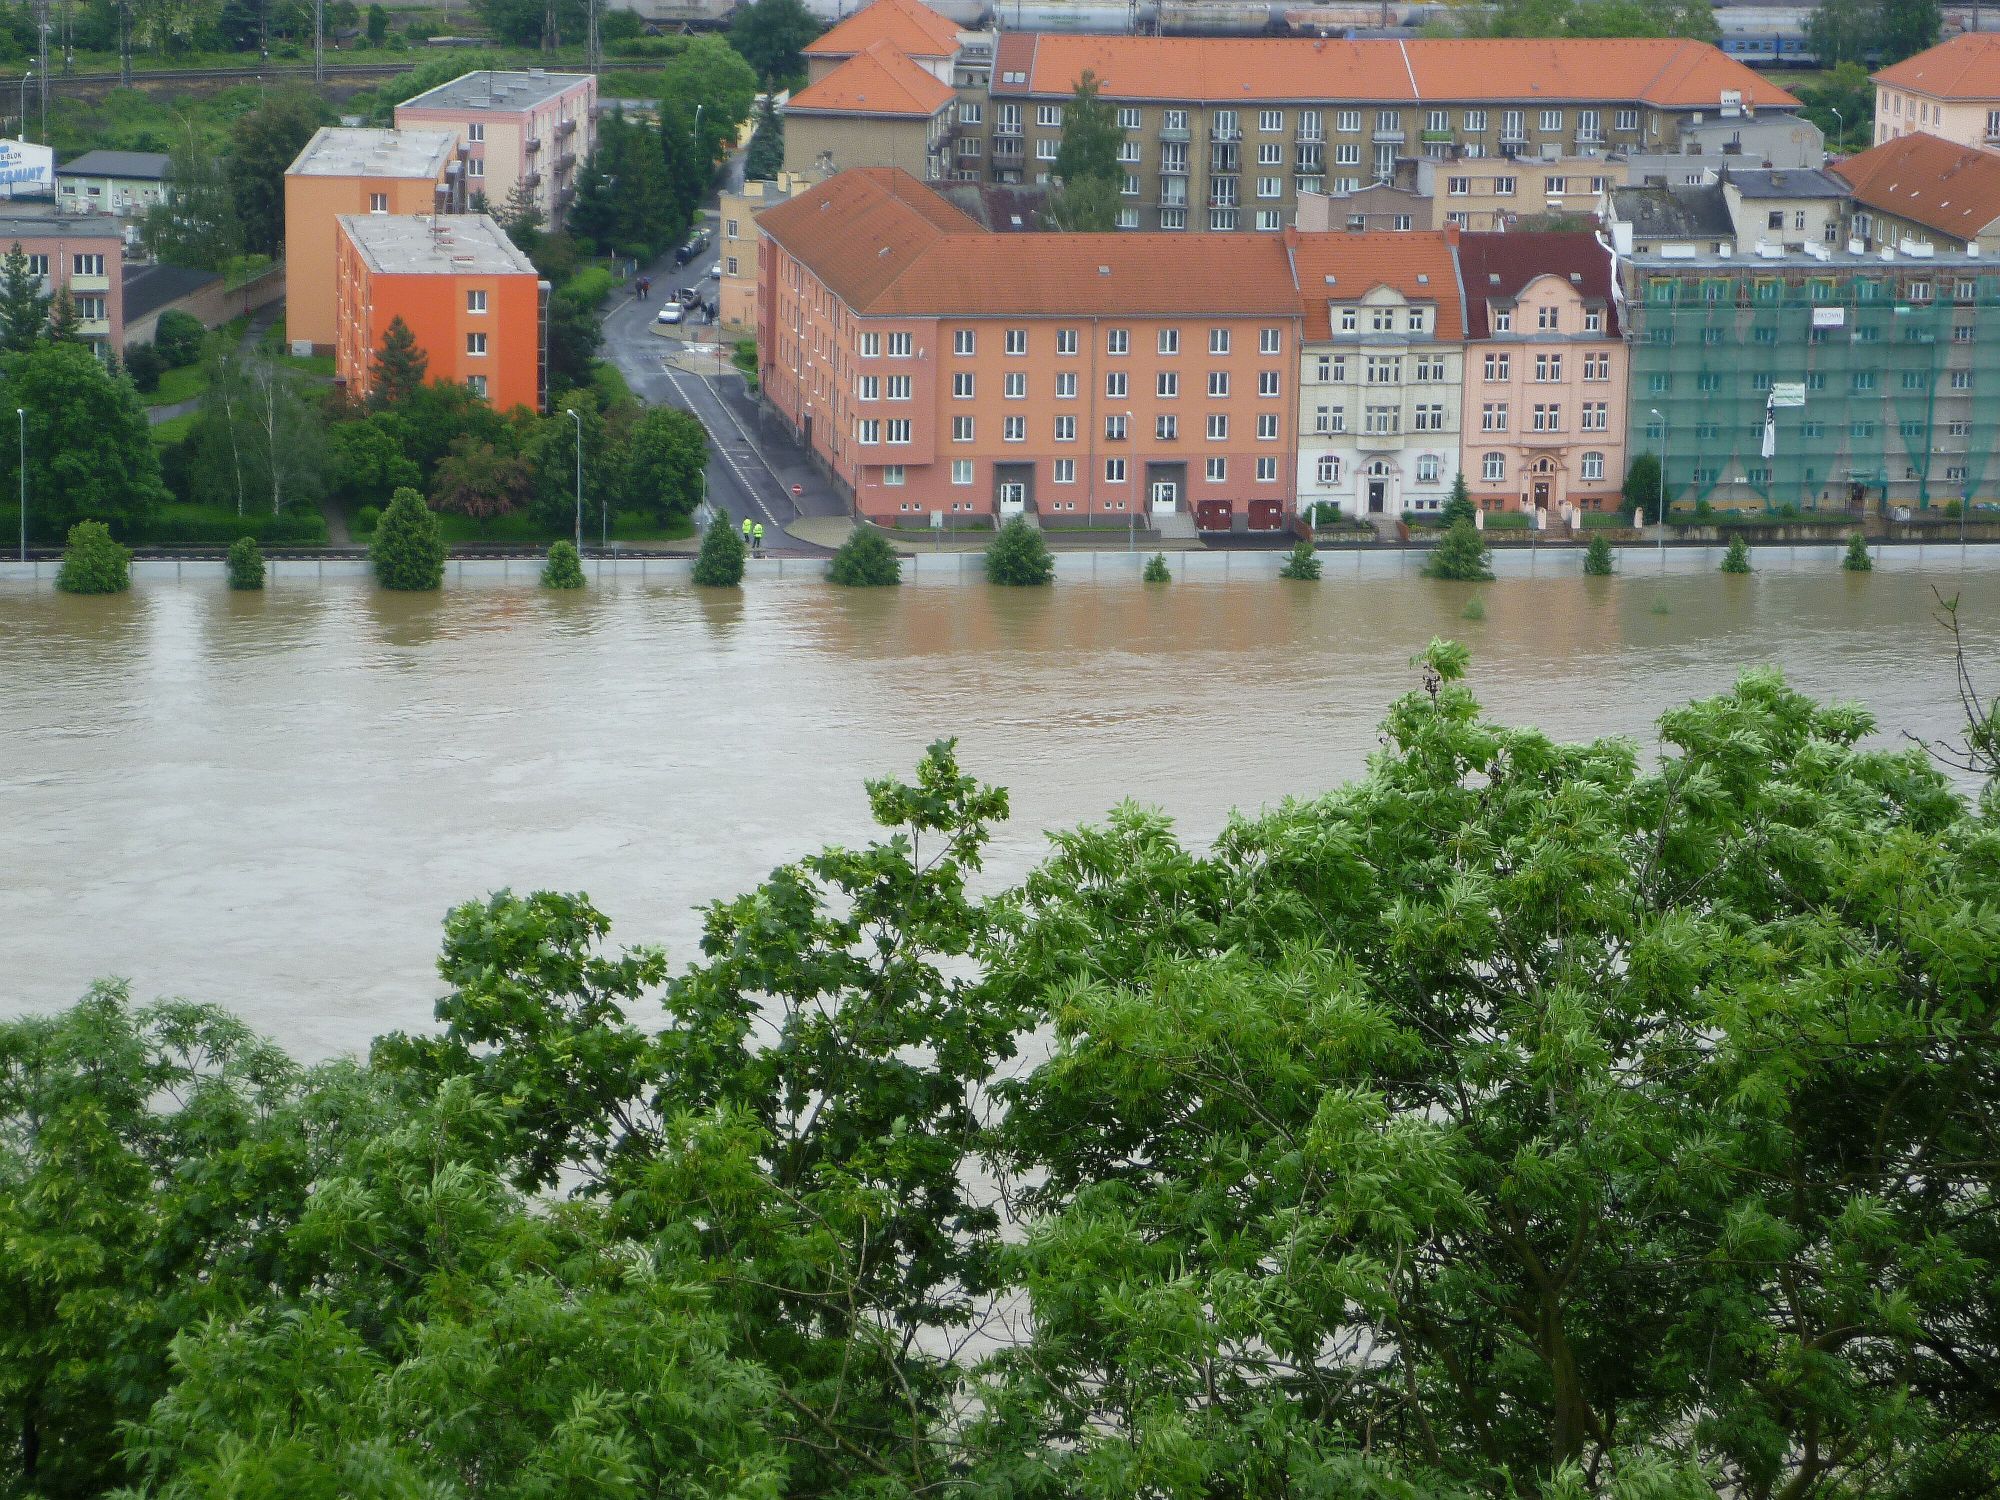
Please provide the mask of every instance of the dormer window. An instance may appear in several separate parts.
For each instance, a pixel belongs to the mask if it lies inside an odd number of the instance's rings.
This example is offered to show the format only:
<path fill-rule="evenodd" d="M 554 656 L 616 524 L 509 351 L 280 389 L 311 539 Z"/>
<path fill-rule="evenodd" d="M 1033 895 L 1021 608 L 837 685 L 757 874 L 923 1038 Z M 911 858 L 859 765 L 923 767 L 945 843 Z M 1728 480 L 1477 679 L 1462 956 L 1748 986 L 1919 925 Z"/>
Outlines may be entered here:
<path fill-rule="evenodd" d="M 1358 327 L 1358 310 L 1352 306 L 1340 308 L 1339 313 L 1339 325 L 1342 332 L 1355 332 Z"/>
<path fill-rule="evenodd" d="M 1491 317 L 1493 329 L 1496 333 L 1504 333 L 1511 332 L 1511 309 L 1494 308 L 1491 313 Z"/>
<path fill-rule="evenodd" d="M 1393 330 L 1394 322 L 1394 309 L 1385 307 L 1372 308 L 1371 321 L 1371 329 L 1376 332 L 1388 332 Z"/>

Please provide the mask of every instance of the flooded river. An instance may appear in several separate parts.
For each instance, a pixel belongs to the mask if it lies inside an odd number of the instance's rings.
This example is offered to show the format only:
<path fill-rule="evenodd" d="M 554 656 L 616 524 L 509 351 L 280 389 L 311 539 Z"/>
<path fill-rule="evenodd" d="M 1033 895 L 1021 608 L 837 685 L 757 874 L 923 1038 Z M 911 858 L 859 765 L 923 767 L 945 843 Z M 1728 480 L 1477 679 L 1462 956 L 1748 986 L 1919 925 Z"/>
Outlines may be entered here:
<path fill-rule="evenodd" d="M 852 592 L 786 581 L 723 597 L 637 581 L 563 597 L 516 585 L 464 586 L 435 597 L 385 596 L 363 582 L 281 583 L 262 596 L 229 595 L 217 581 L 142 584 L 116 599 L 66 599 L 43 585 L 0 583 L 0 934 L 8 960 L 0 1011 L 59 1007 L 97 976 L 128 976 L 141 997 L 171 994 L 223 1002 L 305 1057 L 359 1049 L 376 1033 L 429 1019 L 438 922 L 449 905 L 500 886 L 587 889 L 627 942 L 660 941 L 688 957 L 699 903 L 750 886 L 772 865 L 820 844 L 868 835 L 862 777 L 907 769 L 932 738 L 958 735 L 967 769 L 1012 788 L 1015 817 L 992 847 L 992 876 L 1015 878 L 1040 855 L 1042 829 L 1096 817 L 1125 795 L 1165 807 L 1193 838 L 1211 837 L 1229 811 L 1324 787 L 1360 772 L 1385 704 L 1414 682 L 1408 659 L 1431 635 L 1453 634 L 1474 648 L 1474 684 L 1493 714 L 1571 738 L 1619 732 L 1645 738 L 1662 708 L 1725 687 L 1741 666 L 1775 661 L 1806 691 L 1867 702 L 1887 730 L 1952 733 L 1957 710 L 1930 587 L 1963 593 L 1970 645 L 2000 687 L 2000 559 L 1966 572 L 1508 579 L 1477 588 L 1484 620 L 1460 617 L 1472 589 L 1398 578 L 1137 585 L 1066 582 L 1047 592 L 944 585 Z"/>

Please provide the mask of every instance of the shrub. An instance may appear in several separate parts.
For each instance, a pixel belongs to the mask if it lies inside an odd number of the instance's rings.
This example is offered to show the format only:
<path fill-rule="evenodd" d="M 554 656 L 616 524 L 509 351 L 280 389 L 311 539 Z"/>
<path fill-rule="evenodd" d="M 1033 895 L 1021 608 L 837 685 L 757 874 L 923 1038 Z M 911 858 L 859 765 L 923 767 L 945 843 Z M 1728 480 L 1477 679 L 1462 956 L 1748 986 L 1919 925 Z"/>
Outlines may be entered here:
<path fill-rule="evenodd" d="M 562 590 L 583 589 L 586 582 L 577 550 L 570 541 L 556 541 L 548 549 L 547 558 L 541 577 L 541 585 L 546 588 Z"/>
<path fill-rule="evenodd" d="M 1727 574 L 1747 574 L 1752 572 L 1748 550 L 1741 536 L 1736 536 L 1731 539 L 1724 559 L 1721 564 L 1721 571 Z"/>
<path fill-rule="evenodd" d="M 1850 535 L 1842 567 L 1849 572 L 1863 572 L 1872 571 L 1873 564 L 1866 540 L 1862 533 L 1856 532 Z"/>
<path fill-rule="evenodd" d="M 124 366 L 136 389 L 143 393 L 150 393 L 157 390 L 161 376 L 166 366 L 157 349 L 152 344 L 132 343 L 126 345 L 123 357 Z"/>
<path fill-rule="evenodd" d="M 1492 578 L 1487 550 L 1475 526 L 1468 521 L 1460 520 L 1449 529 L 1444 539 L 1434 550 L 1424 569 L 1425 576 L 1453 581 L 1484 581 Z"/>
<path fill-rule="evenodd" d="M 382 512 L 379 507 L 372 505 L 364 505 L 355 513 L 352 523 L 352 530 L 356 535 L 369 536 L 380 523 Z"/>
<path fill-rule="evenodd" d="M 155 516 L 143 525 L 142 540 L 161 547 L 228 547 L 245 535 L 256 540 L 259 546 L 324 544 L 328 539 L 325 521 L 317 512 L 300 512 L 238 516 L 221 514 L 167 514 Z"/>
<path fill-rule="evenodd" d="M 1142 571 L 1142 581 L 1148 583 L 1164 583 L 1171 582 L 1171 575 L 1163 553 L 1155 553 L 1145 564 Z"/>
<path fill-rule="evenodd" d="M 1343 518 L 1340 505 L 1335 502 L 1319 501 L 1312 504 L 1309 512 L 1311 524 L 1316 528 L 1332 527 L 1339 524 Z"/>
<path fill-rule="evenodd" d="M 1316 582 L 1321 576 L 1321 564 L 1310 543 L 1301 540 L 1292 550 L 1280 571 L 1281 578 Z"/>
<path fill-rule="evenodd" d="M 745 569 L 745 548 L 736 526 L 725 512 L 719 511 L 705 533 L 693 570 L 693 583 L 705 587 L 734 587 L 740 585 Z"/>
<path fill-rule="evenodd" d="M 1589 542 L 1584 563 L 1584 571 L 1587 576 L 1609 576 L 1614 572 L 1612 551 L 1607 540 L 1601 536 L 1594 536 Z"/>
<path fill-rule="evenodd" d="M 1964 505 L 1960 500 L 1955 499 L 1947 501 L 1943 508 L 1943 515 L 1948 519 L 1959 519 L 1964 513 Z"/>
<path fill-rule="evenodd" d="M 1464 474 L 1460 471 L 1455 476 L 1449 496 L 1440 514 L 1440 523 L 1448 528 L 1462 521 L 1472 524 L 1476 512 L 1469 496 L 1469 490 Z"/>
<path fill-rule="evenodd" d="M 374 533 L 369 549 L 380 585 L 387 589 L 399 591 L 428 591 L 441 587 L 446 551 L 437 517 L 413 488 L 398 488 Z"/>
<path fill-rule="evenodd" d="M 130 582 L 130 551 L 112 539 L 106 525 L 102 522 L 84 521 L 73 525 L 68 532 L 66 548 L 56 582 L 57 590 L 74 594 L 109 594 L 127 590 Z"/>
<path fill-rule="evenodd" d="M 1467 602 L 1461 612 L 1461 619 L 1476 622 L 1483 621 L 1486 617 L 1486 611 L 1482 599 L 1475 594 Z"/>
<path fill-rule="evenodd" d="M 246 535 L 238 538 L 229 548 L 226 566 L 229 589 L 237 591 L 256 591 L 265 587 L 265 560 L 255 537 Z"/>
<path fill-rule="evenodd" d="M 1643 451 L 1632 459 L 1623 484 L 1623 508 L 1627 514 L 1640 510 L 1649 521 L 1656 523 L 1660 520 L 1661 482 L 1660 460 L 1657 455 Z"/>
<path fill-rule="evenodd" d="M 851 587 L 893 586 L 901 584 L 900 560 L 886 538 L 875 528 L 864 523 L 857 526 L 833 557 L 828 572 L 829 581 L 837 585 Z"/>
<path fill-rule="evenodd" d="M 985 552 L 985 565 L 988 581 L 1003 586 L 1040 586 L 1052 583 L 1054 570 L 1053 560 L 1041 534 L 1022 517 L 1017 516 L 1002 528 Z"/>
<path fill-rule="evenodd" d="M 576 272 L 562 288 L 562 294 L 588 309 L 596 309 L 610 296 L 617 284 L 617 279 L 609 269 L 599 266 L 590 266 Z"/>
<path fill-rule="evenodd" d="M 153 348 L 166 368 L 180 368 L 194 363 L 201 358 L 207 331 L 198 319 L 177 309 L 161 313 L 156 326 Z"/>

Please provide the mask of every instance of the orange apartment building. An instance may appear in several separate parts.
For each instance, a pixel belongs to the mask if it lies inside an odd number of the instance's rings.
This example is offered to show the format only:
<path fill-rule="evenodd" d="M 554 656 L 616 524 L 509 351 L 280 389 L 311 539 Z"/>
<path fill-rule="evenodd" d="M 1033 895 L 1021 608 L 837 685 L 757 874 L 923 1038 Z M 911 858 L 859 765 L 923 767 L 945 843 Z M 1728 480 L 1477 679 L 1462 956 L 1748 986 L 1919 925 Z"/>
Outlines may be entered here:
<path fill-rule="evenodd" d="M 407 215 L 461 212 L 465 206 L 463 163 L 456 138 L 449 131 L 327 128 L 318 130 L 287 171 L 285 185 L 287 285 L 286 331 L 294 345 L 310 344 L 316 352 L 333 351 L 336 341 L 336 220 L 343 215 Z"/>
<path fill-rule="evenodd" d="M 575 194 L 579 166 L 594 149 L 597 80 L 595 74 L 565 74 L 535 68 L 519 71 L 483 70 L 469 73 L 402 103 L 394 113 L 398 130 L 448 131 L 465 147 L 466 196 L 482 195 L 493 211 L 505 209 L 517 187 L 525 187 L 547 224 L 559 227 Z"/>
<path fill-rule="evenodd" d="M 338 215 L 334 288 L 337 327 L 336 376 L 351 396 L 364 400 L 370 392 L 374 355 L 392 322 L 400 316 L 427 355 L 430 380 L 465 383 L 499 410 L 521 405 L 538 411 L 546 407 L 545 314 L 548 286 L 490 215 L 459 215 L 433 221 L 429 215 Z"/>
<path fill-rule="evenodd" d="M 1299 305 L 1284 241 L 1146 234 L 993 234 L 907 173 L 884 168 L 848 170 L 760 215 L 759 355 L 762 390 L 869 518 L 891 523 L 930 513 L 1006 517 L 1031 509 L 1052 523 L 1194 513 L 1208 530 L 1240 522 L 1274 528 L 1294 509 Z"/>

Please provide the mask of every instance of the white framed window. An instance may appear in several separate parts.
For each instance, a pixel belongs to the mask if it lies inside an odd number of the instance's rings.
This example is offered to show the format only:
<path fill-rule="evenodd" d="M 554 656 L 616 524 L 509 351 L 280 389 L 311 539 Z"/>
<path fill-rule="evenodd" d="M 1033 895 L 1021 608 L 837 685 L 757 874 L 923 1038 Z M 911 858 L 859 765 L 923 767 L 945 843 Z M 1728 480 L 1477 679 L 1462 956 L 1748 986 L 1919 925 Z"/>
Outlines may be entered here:
<path fill-rule="evenodd" d="M 1283 229 L 1283 212 L 1279 210 L 1258 210 L 1255 215 L 1254 228 L 1260 232 L 1277 232 Z"/>
<path fill-rule="evenodd" d="M 1113 371 L 1106 374 L 1105 396 L 1110 399 L 1126 399 L 1128 395 L 1128 377 L 1125 371 Z"/>
<path fill-rule="evenodd" d="M 1258 178 L 1257 197 L 1264 199 L 1273 199 L 1283 197 L 1282 177 L 1275 175 L 1265 175 Z"/>
<path fill-rule="evenodd" d="M 907 375 L 893 375 L 888 378 L 887 391 L 888 399 L 895 401 L 909 401 L 912 397 L 912 378 Z"/>
<path fill-rule="evenodd" d="M 1605 456 L 1602 452 L 1591 451 L 1583 454 L 1581 462 L 1581 478 L 1587 481 L 1600 481 L 1604 478 Z"/>
<path fill-rule="evenodd" d="M 1583 318 L 1584 331 L 1589 334 L 1597 334 L 1602 333 L 1603 315 L 1600 309 L 1586 309 Z"/>
<path fill-rule="evenodd" d="M 1179 351 L 1179 330 L 1174 328 L 1163 328 L 1158 331 L 1157 340 L 1157 350 L 1160 355 L 1167 356 L 1177 355 Z"/>
<path fill-rule="evenodd" d="M 1336 112 L 1336 130 L 1343 132 L 1358 132 L 1361 127 L 1361 111 L 1357 109 L 1341 109 Z"/>
<path fill-rule="evenodd" d="M 1442 432 L 1444 428 L 1444 417 L 1445 407 L 1441 404 L 1418 404 L 1414 410 L 1414 430 L 1421 432 Z"/>
<path fill-rule="evenodd" d="M 485 141 L 484 122 L 475 122 L 468 123 L 467 132 L 467 138 L 469 142 L 477 143 Z"/>
<path fill-rule="evenodd" d="M 888 335 L 887 352 L 890 357 L 910 357 L 913 349 L 912 336 L 909 332 L 893 332 Z"/>
<path fill-rule="evenodd" d="M 1620 108 L 1615 113 L 1615 128 L 1621 131 L 1636 131 L 1639 127 L 1639 111 L 1635 108 Z"/>
<path fill-rule="evenodd" d="M 1261 370 L 1258 375 L 1258 396 L 1263 397 L 1278 397 L 1281 393 L 1281 372 L 1274 370 Z"/>
<path fill-rule="evenodd" d="M 485 165 L 483 157 L 474 157 L 467 162 L 467 174 L 469 178 L 483 178 L 485 174 L 484 169 Z"/>
<path fill-rule="evenodd" d="M 976 330 L 960 329 L 953 332 L 953 355 L 964 357 L 976 355 Z"/>
<path fill-rule="evenodd" d="M 487 291 L 483 289 L 469 289 L 466 294 L 466 309 L 468 314 L 477 315 L 485 314 L 488 310 Z"/>
<path fill-rule="evenodd" d="M 1282 352 L 1282 329 L 1275 327 L 1260 328 L 1259 339 L 1259 354 L 1264 355 L 1275 355 Z"/>
<path fill-rule="evenodd" d="M 1319 484 L 1325 486 L 1338 485 L 1340 476 L 1340 458 L 1333 455 L 1322 455 L 1316 462 L 1316 479 Z"/>
<path fill-rule="evenodd" d="M 1204 470 L 1206 480 L 1211 483 L 1222 483 L 1226 481 L 1227 473 L 1227 459 L 1222 457 L 1211 457 L 1205 460 Z"/>
<path fill-rule="evenodd" d="M 968 371 L 957 371 L 952 373 L 952 395 L 954 399 L 972 399 L 976 393 L 976 382 L 975 373 Z M 864 386 L 870 382 L 873 377 L 863 377 Z"/>
<path fill-rule="evenodd" d="M 1267 134 L 1283 133 L 1284 127 L 1284 113 L 1280 110 L 1266 109 L 1259 112 L 1259 132 Z"/>
<path fill-rule="evenodd" d="M 1054 440 L 1058 442 L 1075 442 L 1077 434 L 1077 418 L 1073 415 L 1061 415 L 1054 418 Z"/>
<path fill-rule="evenodd" d="M 387 193 L 371 193 L 369 200 L 369 213 L 374 214 L 387 214 L 389 210 L 389 199 Z"/>
<path fill-rule="evenodd" d="M 1208 395 L 1212 398 L 1225 398 L 1229 396 L 1230 385 L 1229 372 L 1219 370 L 1208 372 Z"/>
<path fill-rule="evenodd" d="M 970 416 L 954 416 L 951 420 L 951 440 L 955 442 L 970 442 L 974 440 L 975 432 L 975 419 Z"/>
<path fill-rule="evenodd" d="M 1208 351 L 1211 355 L 1227 355 L 1230 351 L 1230 330 L 1226 328 L 1211 328 L 1209 332 Z"/>
<path fill-rule="evenodd" d="M 974 463 L 970 460 L 952 460 L 950 472 L 950 482 L 955 486 L 970 486 L 974 481 Z"/>
<path fill-rule="evenodd" d="M 1055 396 L 1059 399 L 1076 399 L 1078 394 L 1078 377 L 1076 371 L 1063 371 L 1055 375 Z"/>
<path fill-rule="evenodd" d="M 1488 111 L 1481 109 L 1466 110 L 1463 117 L 1465 130 L 1474 133 L 1484 133 L 1488 127 Z"/>
<path fill-rule="evenodd" d="M 1156 377 L 1156 396 L 1165 399 L 1178 398 L 1178 371 L 1158 371 Z"/>
<path fill-rule="evenodd" d="M 906 470 L 904 465 L 897 464 L 883 466 L 881 483 L 887 487 L 903 487 L 906 482 Z"/>
<path fill-rule="evenodd" d="M 1126 415 L 1112 415 L 1105 418 L 1105 438 L 1109 441 L 1124 441 L 1128 434 L 1127 419 Z"/>
<path fill-rule="evenodd" d="M 1003 375 L 1003 398 L 1008 399 L 1025 399 L 1027 394 L 1027 377 L 1024 371 L 1009 371 Z"/>
<path fill-rule="evenodd" d="M 1538 308 L 1538 329 L 1542 331 L 1560 331 L 1560 308 L 1553 305 L 1543 305 Z"/>
<path fill-rule="evenodd" d="M 1285 160 L 1285 146 L 1281 143 L 1260 143 L 1257 148 L 1257 161 L 1259 166 L 1277 167 L 1283 165 Z"/>
<path fill-rule="evenodd" d="M 1026 438 L 1026 420 L 1024 416 L 1008 416 L 1003 418 L 1003 441 L 1011 443 L 1024 442 Z"/>
<path fill-rule="evenodd" d="M 1257 426 L 1256 435 L 1259 441 L 1276 440 L 1279 436 L 1279 418 L 1277 413 L 1258 413 L 1256 420 Z"/>
<path fill-rule="evenodd" d="M 1493 331 L 1497 333 L 1511 332 L 1511 309 L 1494 309 L 1492 313 L 1492 321 Z"/>
<path fill-rule="evenodd" d="M 1255 462 L 1255 482 L 1264 483 L 1276 482 L 1278 478 L 1278 460 L 1274 457 L 1258 457 Z"/>
<path fill-rule="evenodd" d="M 1229 433 L 1229 417 L 1224 413 L 1210 413 L 1206 420 L 1206 438 L 1211 441 L 1226 441 Z"/>
<path fill-rule="evenodd" d="M 1120 163 L 1129 165 L 1139 163 L 1142 156 L 1140 142 L 1133 140 L 1127 140 L 1120 143 L 1117 152 L 1117 159 Z"/>
<path fill-rule="evenodd" d="M 1434 454 L 1424 454 L 1419 457 L 1416 469 L 1416 476 L 1419 483 L 1437 483 L 1441 476 L 1441 462 L 1439 456 Z"/>
<path fill-rule="evenodd" d="M 1562 430 L 1560 404 L 1534 404 L 1531 414 L 1532 430 L 1536 432 L 1554 433 Z"/>
<path fill-rule="evenodd" d="M 482 399 L 486 397 L 488 393 L 487 376 L 475 374 L 467 377 L 467 387 L 473 395 Z"/>
<path fill-rule="evenodd" d="M 1358 309 L 1351 306 L 1340 308 L 1340 331 L 1345 332 L 1354 332 L 1358 330 Z"/>
<path fill-rule="evenodd" d="M 1582 410 L 1581 427 L 1583 431 L 1608 431 L 1608 402 L 1583 402 Z"/>
<path fill-rule="evenodd" d="M 466 335 L 466 355 L 476 357 L 484 357 L 488 351 L 488 335 L 484 332 L 473 332 Z"/>
<path fill-rule="evenodd" d="M 1075 356 L 1078 352 L 1078 331 L 1074 328 L 1059 328 L 1057 332 L 1057 344 L 1056 351 L 1059 356 Z"/>
<path fill-rule="evenodd" d="M 880 419 L 859 419 L 856 424 L 856 440 L 858 445 L 869 446 L 880 444 L 881 426 Z"/>
<path fill-rule="evenodd" d="M 1171 414 L 1160 414 L 1155 418 L 1155 437 L 1157 441 L 1176 441 L 1178 437 L 1178 416 Z"/>
<path fill-rule="evenodd" d="M 1009 356 L 1025 356 L 1028 351 L 1028 331 L 1024 328 L 1010 328 L 1005 331 L 1005 354 Z"/>
<path fill-rule="evenodd" d="M 873 332 L 865 332 L 859 335 L 858 352 L 861 357 L 878 357 L 881 352 L 881 334 Z"/>
<path fill-rule="evenodd" d="M 725 266 L 726 274 L 733 277 L 740 274 L 738 257 L 732 255 L 725 258 Z"/>
<path fill-rule="evenodd" d="M 1468 196 L 1470 192 L 1470 178 L 1465 176 L 1448 176 L 1447 196 Z"/>
<path fill-rule="evenodd" d="M 1563 128 L 1563 112 L 1559 109 L 1542 109 L 1540 113 L 1540 128 L 1542 132 L 1560 132 Z"/>
<path fill-rule="evenodd" d="M 1126 478 L 1126 461 L 1122 458 L 1115 457 L 1106 459 L 1104 465 L 1104 478 L 1107 483 L 1123 483 Z"/>
<path fill-rule="evenodd" d="M 1500 453 L 1488 453 L 1483 456 L 1481 477 L 1484 482 L 1503 482 L 1505 478 L 1505 456 Z"/>
<path fill-rule="evenodd" d="M 1346 355 L 1333 356 L 1321 354 L 1316 357 L 1316 379 L 1322 383 L 1346 381 Z"/>
<path fill-rule="evenodd" d="M 893 418 L 886 421 L 886 441 L 892 445 L 908 445 L 911 441 L 912 424 L 909 418 Z"/>
<path fill-rule="evenodd" d="M 1108 355 L 1121 356 L 1128 354 L 1130 347 L 1129 329 L 1119 328 L 1107 329 L 1106 340 L 1106 351 Z"/>
<path fill-rule="evenodd" d="M 1118 107 L 1116 117 L 1119 128 L 1126 130 L 1138 130 L 1142 128 L 1141 109 L 1134 107 Z"/>
<path fill-rule="evenodd" d="M 1052 462 L 1052 481 L 1057 484 L 1074 484 L 1076 479 L 1076 460 L 1060 457 Z"/>
<path fill-rule="evenodd" d="M 1060 127 L 1063 122 L 1063 105 L 1045 103 L 1037 106 L 1036 121 L 1038 126 L 1050 128 Z"/>
<path fill-rule="evenodd" d="M 1060 147 L 1059 139 L 1051 137 L 1037 139 L 1035 146 L 1035 160 L 1052 162 L 1058 159 Z"/>
<path fill-rule="evenodd" d="M 872 375 L 858 376 L 856 383 L 856 399 L 863 401 L 874 401 L 880 398 L 880 377 Z"/>
<path fill-rule="evenodd" d="M 1490 402 L 1482 405 L 1480 430 L 1484 432 L 1504 432 L 1508 430 L 1509 411 L 1507 402 Z"/>
<path fill-rule="evenodd" d="M 1335 166 L 1358 167 L 1360 163 L 1360 145 L 1353 143 L 1335 145 Z"/>
<path fill-rule="evenodd" d="M 1336 434 L 1345 432 L 1344 406 L 1334 405 L 1319 405 L 1315 411 L 1315 431 L 1322 434 Z"/>

